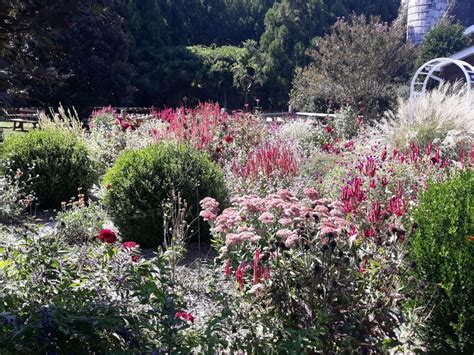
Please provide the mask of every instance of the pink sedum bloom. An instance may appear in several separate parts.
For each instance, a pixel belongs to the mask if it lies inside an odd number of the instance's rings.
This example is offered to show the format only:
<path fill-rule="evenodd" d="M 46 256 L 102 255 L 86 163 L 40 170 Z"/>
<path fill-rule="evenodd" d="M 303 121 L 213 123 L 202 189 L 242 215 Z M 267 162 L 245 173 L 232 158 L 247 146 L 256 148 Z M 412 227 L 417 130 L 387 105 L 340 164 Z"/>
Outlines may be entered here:
<path fill-rule="evenodd" d="M 278 221 L 282 226 L 288 226 L 292 224 L 294 222 L 291 219 L 287 218 L 283 218 Z"/>
<path fill-rule="evenodd" d="M 268 212 L 263 212 L 265 213 L 262 213 L 258 219 L 259 219 L 259 221 L 265 224 L 269 224 L 273 223 L 275 218 L 274 215 Z"/>
<path fill-rule="evenodd" d="M 316 201 L 319 197 L 319 194 L 315 189 L 311 188 L 306 188 L 303 190 L 305 195 L 312 201 Z"/>
<path fill-rule="evenodd" d="M 296 233 L 292 233 L 286 238 L 285 242 L 285 246 L 288 248 L 290 248 L 297 244 L 300 240 L 300 238 Z"/>

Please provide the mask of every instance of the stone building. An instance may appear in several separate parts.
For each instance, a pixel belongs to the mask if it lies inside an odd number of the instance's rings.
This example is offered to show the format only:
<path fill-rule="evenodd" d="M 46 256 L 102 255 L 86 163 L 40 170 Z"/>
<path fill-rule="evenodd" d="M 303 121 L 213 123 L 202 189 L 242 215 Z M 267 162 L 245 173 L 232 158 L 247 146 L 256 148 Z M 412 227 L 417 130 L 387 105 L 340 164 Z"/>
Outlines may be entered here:
<path fill-rule="evenodd" d="M 409 40 L 415 44 L 419 44 L 431 28 L 435 25 L 444 17 L 453 18 L 462 24 L 467 27 L 474 25 L 474 0 L 405 0 L 404 2 L 407 7 L 407 35 Z"/>

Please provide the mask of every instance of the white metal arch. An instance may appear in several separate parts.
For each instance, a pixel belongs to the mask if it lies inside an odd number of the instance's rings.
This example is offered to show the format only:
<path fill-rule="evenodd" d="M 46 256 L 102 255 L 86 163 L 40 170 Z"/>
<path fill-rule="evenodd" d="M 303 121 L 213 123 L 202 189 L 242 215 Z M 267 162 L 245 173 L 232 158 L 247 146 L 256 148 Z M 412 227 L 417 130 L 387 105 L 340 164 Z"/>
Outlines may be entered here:
<path fill-rule="evenodd" d="M 468 63 L 463 61 L 449 58 L 438 58 L 431 60 L 421 66 L 416 72 L 411 82 L 410 89 L 410 97 L 411 99 L 424 96 L 426 92 L 428 83 L 430 79 L 438 81 L 440 84 L 445 81 L 439 74 L 445 66 L 452 64 L 456 65 L 463 73 L 467 86 L 466 92 L 469 95 L 474 84 L 474 67 Z"/>

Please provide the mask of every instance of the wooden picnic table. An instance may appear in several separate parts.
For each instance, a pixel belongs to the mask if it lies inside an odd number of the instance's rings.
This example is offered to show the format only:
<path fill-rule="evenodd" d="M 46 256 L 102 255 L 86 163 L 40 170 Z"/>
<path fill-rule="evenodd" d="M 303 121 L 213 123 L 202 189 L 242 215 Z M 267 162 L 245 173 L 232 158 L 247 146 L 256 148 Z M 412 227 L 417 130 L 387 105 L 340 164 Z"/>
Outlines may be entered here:
<path fill-rule="evenodd" d="M 24 126 L 26 124 L 31 124 L 33 127 L 33 129 L 37 128 L 39 123 L 38 120 L 38 110 L 34 109 L 28 109 L 20 108 L 14 113 L 4 110 L 5 114 L 4 116 L 5 120 L 9 122 L 13 122 L 13 131 L 18 130 L 25 131 Z"/>
<path fill-rule="evenodd" d="M 25 131 L 24 126 L 25 123 L 28 123 L 33 125 L 33 129 L 36 129 L 38 126 L 39 122 L 36 120 L 31 119 L 31 117 L 19 118 L 21 117 L 17 118 L 11 118 L 10 121 L 13 122 L 13 129 L 14 131 L 18 129 L 22 131 Z"/>

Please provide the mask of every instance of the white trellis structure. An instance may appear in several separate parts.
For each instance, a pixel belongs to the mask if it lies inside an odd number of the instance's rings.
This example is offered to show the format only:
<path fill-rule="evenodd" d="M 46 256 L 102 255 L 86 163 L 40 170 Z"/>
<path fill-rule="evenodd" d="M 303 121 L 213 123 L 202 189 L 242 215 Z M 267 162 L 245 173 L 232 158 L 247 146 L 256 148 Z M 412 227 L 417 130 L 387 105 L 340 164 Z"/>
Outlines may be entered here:
<path fill-rule="evenodd" d="M 411 99 L 424 96 L 428 88 L 428 84 L 433 81 L 438 83 L 438 85 L 442 84 L 445 80 L 440 76 L 443 69 L 444 68 L 449 65 L 455 65 L 462 71 L 467 87 L 466 93 L 469 95 L 474 84 L 474 67 L 468 63 L 460 60 L 449 58 L 438 58 L 429 61 L 420 67 L 415 74 L 411 82 L 410 89 L 410 97 Z"/>

